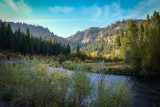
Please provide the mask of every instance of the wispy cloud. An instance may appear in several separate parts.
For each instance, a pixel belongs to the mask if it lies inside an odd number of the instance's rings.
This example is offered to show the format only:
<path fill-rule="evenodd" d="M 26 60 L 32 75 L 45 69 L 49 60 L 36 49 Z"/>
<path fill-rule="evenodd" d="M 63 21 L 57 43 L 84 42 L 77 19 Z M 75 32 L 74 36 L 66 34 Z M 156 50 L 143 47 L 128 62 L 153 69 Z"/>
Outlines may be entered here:
<path fill-rule="evenodd" d="M 99 23 L 103 23 L 109 21 L 116 20 L 117 18 L 117 20 L 121 17 L 122 17 L 123 12 L 119 5 L 120 4 L 114 3 L 111 4 L 113 5 L 106 5 L 102 7 L 98 7 L 97 5 L 94 5 L 88 8 L 86 7 L 85 9 L 84 7 L 82 8 L 83 12 L 83 13 L 87 14 L 88 12 L 89 16 L 89 21 L 97 22 Z"/>
<path fill-rule="evenodd" d="M 74 11 L 74 7 L 64 7 L 56 6 L 54 7 L 49 7 L 49 10 L 52 12 L 61 12 L 66 13 Z"/>
<path fill-rule="evenodd" d="M 97 5 L 94 5 L 88 8 L 83 8 L 84 12 L 88 12 L 90 14 L 89 19 L 91 21 L 99 23 L 106 23 L 107 25 L 107 21 L 109 23 L 124 19 L 136 18 L 137 19 L 142 19 L 146 18 L 147 13 L 148 14 L 152 15 L 154 11 L 154 10 L 159 11 L 160 11 L 160 6 L 159 8 L 160 3 L 159 0 L 143 0 L 143 1 L 138 3 L 136 6 L 132 7 L 132 9 L 125 9 L 120 6 L 120 2 L 114 2 L 110 5 L 106 5 L 102 7 L 98 7 Z M 87 10 L 89 11 L 86 11 Z"/>
<path fill-rule="evenodd" d="M 95 13 L 95 14 L 91 20 L 94 21 L 96 21 L 97 18 L 102 15 L 102 9 L 98 7 L 95 5 L 90 8 L 96 11 L 94 11 Z"/>
<path fill-rule="evenodd" d="M 17 2 L 17 4 L 20 10 L 21 9 L 22 9 L 26 12 L 31 12 L 32 11 L 30 6 L 25 3 L 24 4 L 24 0 L 19 0 L 21 1 Z"/>
<path fill-rule="evenodd" d="M 14 0 L 6 0 L 6 1 L 10 7 L 17 11 L 18 10 L 18 6 L 16 5 L 17 4 L 12 1 Z"/>
<path fill-rule="evenodd" d="M 134 7 L 135 8 L 131 10 L 127 10 L 128 14 L 128 16 L 126 17 L 131 18 L 139 18 L 143 19 L 147 17 L 146 16 L 147 14 L 152 15 L 155 10 L 158 11 L 160 11 L 160 6 L 159 8 L 160 3 L 159 0 L 144 0 L 138 4 Z"/>
<path fill-rule="evenodd" d="M 16 11 L 20 11 L 31 12 L 31 8 L 23 1 L 25 0 L 21 0 L 17 2 L 15 2 L 12 0 L 6 0 L 6 2 L 12 9 Z"/>

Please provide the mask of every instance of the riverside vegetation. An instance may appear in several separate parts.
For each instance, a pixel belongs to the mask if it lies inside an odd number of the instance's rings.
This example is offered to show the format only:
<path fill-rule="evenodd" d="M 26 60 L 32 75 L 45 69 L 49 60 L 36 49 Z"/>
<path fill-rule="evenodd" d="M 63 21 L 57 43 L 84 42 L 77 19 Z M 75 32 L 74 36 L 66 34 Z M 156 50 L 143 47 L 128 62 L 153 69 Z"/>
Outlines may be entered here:
<path fill-rule="evenodd" d="M 93 62 L 97 62 L 105 60 L 107 62 L 113 62 L 121 61 L 125 62 L 126 65 L 131 65 L 129 66 L 123 67 L 124 65 L 117 67 L 109 66 L 107 70 L 105 71 L 111 71 L 112 73 L 119 74 L 131 74 L 135 75 L 152 76 L 160 76 L 160 71 L 159 73 L 160 65 L 160 56 L 159 58 L 160 52 L 160 17 L 159 12 L 154 11 L 153 16 L 149 17 L 149 15 L 147 15 L 147 19 L 137 24 L 134 20 L 131 20 L 125 31 L 122 29 L 117 31 L 117 34 L 115 38 L 114 44 L 110 45 L 111 49 L 109 49 L 108 54 L 106 53 L 100 54 L 103 49 L 105 46 L 105 44 L 102 45 L 101 43 L 106 43 L 101 41 L 101 42 L 96 45 L 91 46 L 94 47 L 98 47 L 97 51 L 90 53 L 87 54 L 87 59 L 83 54 L 81 55 L 77 55 L 81 60 L 85 61 L 86 59 L 89 60 L 91 59 Z M 82 48 L 81 51 L 85 52 L 86 48 Z M 127 72 L 123 71 L 125 70 L 129 70 Z M 77 51 L 77 53 L 82 53 L 78 51 Z M 109 46 L 108 44 L 107 47 Z"/>
<path fill-rule="evenodd" d="M 125 106 L 127 107 L 133 105 L 131 104 L 132 96 L 131 87 L 124 79 L 120 84 L 115 83 L 107 85 L 104 77 L 104 73 L 108 73 L 130 75 L 136 75 L 159 76 L 160 74 L 159 70 L 160 54 L 160 18 L 159 13 L 155 11 L 152 17 L 147 16 L 147 20 L 143 21 L 140 25 L 136 25 L 134 21 L 130 21 L 130 22 L 126 30 L 121 29 L 119 34 L 118 31 L 115 40 L 114 45 L 111 46 L 110 53 L 106 55 L 107 54 L 100 55 L 98 51 L 86 54 L 79 46 L 78 43 L 76 52 L 71 51 L 69 43 L 65 45 L 58 42 L 54 39 L 43 39 L 39 37 L 32 37 L 29 32 L 28 27 L 25 34 L 21 32 L 19 28 L 13 33 L 9 23 L 6 27 L 3 22 L 0 31 L 0 39 L 1 43 L 0 47 L 2 51 L 5 50 L 16 53 L 30 56 L 39 55 L 45 56 L 49 56 L 50 58 L 42 61 L 32 60 L 27 59 L 23 61 L 23 63 L 14 65 L 0 64 L 0 88 L 2 91 L 2 97 L 10 101 L 12 106 L 25 106 L 23 105 L 32 106 L 83 106 L 106 106 L 110 107 Z M 95 72 L 100 74 L 100 79 L 95 87 L 94 81 L 90 77 L 88 71 Z M 73 72 L 62 72 L 55 69 L 49 69 L 52 67 L 57 68 L 61 67 L 75 71 Z M 94 97 L 90 95 L 94 93 Z"/>
<path fill-rule="evenodd" d="M 105 73 L 109 73 L 129 75 L 140 75 L 155 76 L 159 76 L 159 70 L 160 64 L 159 66 L 160 58 L 159 60 L 160 50 L 160 31 L 160 19 L 159 12 L 154 11 L 152 18 L 147 15 L 147 20 L 144 20 L 140 22 L 142 23 L 137 23 L 131 20 L 128 26 L 125 30 L 122 29 L 117 31 L 117 34 L 114 42 L 115 43 L 110 46 L 112 48 L 105 54 L 99 54 L 102 53 L 98 50 L 94 52 L 86 54 L 84 50 L 80 48 L 78 43 L 76 52 L 72 51 L 71 53 L 71 51 L 69 43 L 67 44 L 66 45 L 58 42 L 54 39 L 53 40 L 49 39 L 43 39 L 40 37 L 34 37 L 30 35 L 29 28 L 26 29 L 26 33 L 21 32 L 19 27 L 14 33 L 13 33 L 11 29 L 10 22 L 6 27 L 5 23 L 1 22 L 0 31 L 0 39 L 1 43 L 0 48 L 3 51 L 9 50 L 16 53 L 26 55 L 37 56 L 35 55 L 50 56 L 56 56 L 58 60 L 57 61 L 64 67 L 68 69 L 73 69 L 75 65 L 76 66 L 77 66 L 79 62 L 85 62 L 80 64 L 84 65 L 89 71 L 95 72 L 94 67 L 95 66 L 88 66 L 88 62 L 94 63 L 90 65 L 95 65 L 94 62 L 98 63 L 104 61 L 108 63 L 111 62 L 117 62 L 117 64 L 113 66 L 109 66 L 106 64 Z M 119 64 L 119 61 L 123 62 L 123 64 Z M 104 47 L 106 46 L 104 45 L 100 45 Z M 69 61 L 73 61 L 71 62 L 69 63 Z M 65 63 L 66 60 L 66 65 Z"/>
<path fill-rule="evenodd" d="M 87 106 L 103 106 L 105 105 L 114 107 L 121 106 L 130 106 L 131 104 L 132 95 L 130 89 L 131 85 L 130 85 L 124 80 L 119 84 L 110 84 L 106 86 L 105 82 L 103 78 L 103 73 L 102 75 L 96 89 L 92 87 L 95 87 L 94 81 L 92 81 L 90 77 L 86 72 L 85 68 L 81 66 L 77 66 L 74 70 L 76 71 L 71 73 L 67 72 L 62 72 L 54 70 L 55 69 L 50 70 L 48 64 L 42 64 L 42 62 L 36 61 L 24 60 L 23 64 L 12 65 L 0 64 L 0 85 L 3 93 L 3 97 L 11 102 L 11 105 L 16 106 L 21 106 L 25 105 L 30 106 L 67 106 L 74 106 L 76 107 L 84 105 Z M 95 95 L 91 97 L 91 93 L 95 93 Z"/>

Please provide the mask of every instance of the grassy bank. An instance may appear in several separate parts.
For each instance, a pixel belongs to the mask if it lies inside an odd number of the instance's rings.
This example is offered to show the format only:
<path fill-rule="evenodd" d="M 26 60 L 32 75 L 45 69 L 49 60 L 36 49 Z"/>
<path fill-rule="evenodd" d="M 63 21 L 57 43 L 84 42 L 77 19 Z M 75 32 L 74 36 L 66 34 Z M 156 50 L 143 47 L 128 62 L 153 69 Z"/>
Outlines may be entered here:
<path fill-rule="evenodd" d="M 63 68 L 71 70 L 73 70 L 78 66 L 82 66 L 85 70 L 90 72 L 101 73 L 101 72 L 105 74 L 109 74 L 124 75 L 140 75 L 137 71 L 134 66 L 129 65 L 123 62 L 110 62 L 104 63 L 106 62 L 92 63 L 94 62 L 90 63 L 82 62 L 77 63 L 70 61 L 66 61 L 62 63 Z"/>
<path fill-rule="evenodd" d="M 29 60 L 25 61 L 25 59 L 23 64 L 13 65 L 0 64 L 0 86 L 2 90 L 3 94 L 2 93 L 3 98 L 9 100 L 12 106 L 25 106 L 23 105 L 31 106 L 57 106 L 55 107 L 67 106 L 65 107 L 71 106 L 78 107 L 84 105 L 84 106 L 99 105 L 103 106 L 107 101 L 107 105 L 112 107 L 123 106 L 130 106 L 131 104 L 131 100 L 130 85 L 127 83 L 123 81 L 119 84 L 110 84 L 108 87 L 104 84 L 98 83 L 101 85 L 98 85 L 98 90 L 95 90 L 94 81 L 91 81 L 91 80 L 90 76 L 85 73 L 86 69 L 89 69 L 81 66 L 78 66 L 73 69 L 76 71 L 72 73 L 60 72 L 54 70 L 50 72 L 48 68 L 50 66 L 46 64 L 42 64 L 45 62 L 31 61 Z M 95 93 L 95 95 L 91 97 L 90 95 L 92 94 Z M 90 100 L 86 102 L 85 102 L 88 98 Z M 82 71 L 80 72 L 76 72 L 77 71 Z M 50 73 L 53 72 L 55 73 Z M 92 99 L 95 98 L 97 99 Z"/>

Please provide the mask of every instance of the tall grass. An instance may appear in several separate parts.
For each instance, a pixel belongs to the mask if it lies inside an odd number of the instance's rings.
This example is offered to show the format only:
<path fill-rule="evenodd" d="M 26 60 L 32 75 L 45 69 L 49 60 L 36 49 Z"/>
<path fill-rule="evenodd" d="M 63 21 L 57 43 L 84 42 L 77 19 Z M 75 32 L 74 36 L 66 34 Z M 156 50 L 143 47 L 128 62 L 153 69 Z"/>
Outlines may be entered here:
<path fill-rule="evenodd" d="M 128 90 L 130 89 L 125 87 L 125 84 L 117 85 L 110 85 L 109 87 L 104 85 L 105 88 L 98 88 L 98 91 L 94 91 L 94 85 L 92 80 L 91 82 L 91 77 L 85 72 L 86 70 L 87 69 L 83 66 L 77 66 L 74 68 L 75 72 L 71 73 L 72 74 L 66 72 L 54 71 L 54 73 L 48 69 L 49 65 L 36 61 L 24 60 L 24 63 L 13 66 L 13 65 L 0 64 L 0 84 L 3 94 L 3 98 L 10 100 L 12 105 L 17 106 L 25 106 L 23 105 L 32 106 L 60 106 L 58 107 L 64 106 L 68 107 L 69 106 L 73 106 L 78 107 L 83 105 L 94 106 L 100 105 L 107 104 L 109 103 L 111 106 L 115 106 L 115 105 L 111 103 L 117 103 L 115 104 L 119 106 L 122 105 L 127 105 L 129 104 L 125 102 L 130 102 L 129 94 L 124 93 L 129 91 Z M 94 92 L 98 93 L 94 97 L 98 99 L 94 100 L 93 96 L 91 98 L 91 94 Z M 93 100 L 95 101 L 93 102 L 95 103 L 90 104 L 87 99 Z"/>
<path fill-rule="evenodd" d="M 132 93 L 130 89 L 131 87 L 132 86 L 127 83 L 126 82 L 124 79 L 122 82 L 118 83 L 114 83 L 106 85 L 104 81 L 102 87 L 100 82 L 98 86 L 97 96 L 97 100 L 94 102 L 94 106 L 95 105 L 98 107 L 131 107 L 132 105 L 131 100 L 133 95 L 132 94 Z"/>

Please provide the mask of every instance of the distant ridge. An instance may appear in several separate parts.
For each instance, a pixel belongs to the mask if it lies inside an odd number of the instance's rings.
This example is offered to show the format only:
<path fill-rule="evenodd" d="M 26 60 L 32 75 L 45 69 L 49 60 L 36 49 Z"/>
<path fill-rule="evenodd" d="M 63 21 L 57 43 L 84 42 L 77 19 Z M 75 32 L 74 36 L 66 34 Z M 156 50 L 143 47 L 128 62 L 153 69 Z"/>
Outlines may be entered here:
<path fill-rule="evenodd" d="M 64 38 L 56 35 L 52 32 L 49 32 L 51 31 L 47 28 L 41 27 L 43 26 L 29 24 L 17 22 L 18 23 L 10 22 L 11 26 L 13 32 L 15 32 L 15 31 L 18 27 L 19 26 L 21 30 L 21 31 L 25 33 L 26 32 L 26 28 L 29 27 L 30 32 L 32 35 L 32 36 L 36 37 L 34 36 L 38 37 L 42 36 L 40 37 L 47 39 L 45 38 L 49 38 L 53 39 L 54 38 L 58 41 L 64 44 L 65 42 L 65 44 L 69 41 Z M 5 23 L 10 23 L 8 22 L 7 22 Z"/>

